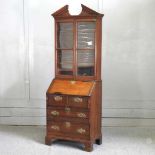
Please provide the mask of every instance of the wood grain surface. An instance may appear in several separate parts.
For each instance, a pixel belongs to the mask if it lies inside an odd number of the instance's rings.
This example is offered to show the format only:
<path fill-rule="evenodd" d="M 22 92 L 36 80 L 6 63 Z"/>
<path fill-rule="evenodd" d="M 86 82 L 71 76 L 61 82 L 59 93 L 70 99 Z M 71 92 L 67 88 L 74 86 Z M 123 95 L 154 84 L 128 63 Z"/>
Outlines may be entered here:
<path fill-rule="evenodd" d="M 55 80 L 57 79 L 53 80 L 53 82 L 50 86 L 47 92 L 48 93 L 52 94 L 57 93 L 62 94 L 73 95 L 86 96 L 90 96 L 95 82 L 93 81 L 86 82 L 78 81 L 61 80 Z"/>

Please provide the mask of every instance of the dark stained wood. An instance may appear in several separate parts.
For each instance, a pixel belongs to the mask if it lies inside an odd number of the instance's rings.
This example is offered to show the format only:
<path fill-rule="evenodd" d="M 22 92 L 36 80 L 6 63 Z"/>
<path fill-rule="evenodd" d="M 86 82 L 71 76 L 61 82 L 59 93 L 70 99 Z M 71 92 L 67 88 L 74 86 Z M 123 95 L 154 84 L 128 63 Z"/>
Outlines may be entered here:
<path fill-rule="evenodd" d="M 64 137 L 66 133 L 67 134 L 74 135 L 76 137 L 80 137 L 84 139 L 90 139 L 89 129 L 89 125 L 76 123 L 75 122 L 67 121 L 62 122 L 60 121 L 61 122 L 57 121 L 58 122 L 51 121 L 53 122 L 49 122 L 47 126 L 48 132 L 48 133 L 54 135 L 52 134 L 60 135 L 64 135 Z"/>
<path fill-rule="evenodd" d="M 88 152 L 91 152 L 93 149 L 93 143 L 90 141 L 88 141 L 84 143 L 84 150 Z"/>
<path fill-rule="evenodd" d="M 91 102 L 92 100 L 90 107 L 90 115 L 91 113 L 90 118 L 91 130 L 90 132 L 92 137 L 90 138 L 97 140 L 95 139 L 100 139 L 100 137 L 102 137 L 101 129 L 101 125 L 102 109 L 102 104 L 101 106 L 102 100 L 102 83 L 101 81 L 97 81 L 91 97 Z"/>
<path fill-rule="evenodd" d="M 65 107 L 61 107 L 55 106 L 57 107 L 51 107 L 50 109 L 50 106 L 47 110 L 47 115 L 49 119 L 50 117 L 53 118 L 53 117 L 55 118 L 66 117 L 66 118 L 68 117 L 84 119 L 87 121 L 88 121 L 87 119 L 89 118 L 89 114 L 88 110 L 79 109 L 67 106 Z"/>
<path fill-rule="evenodd" d="M 65 140 L 79 142 L 84 143 L 82 144 L 88 143 L 91 141 L 88 139 L 83 138 L 80 136 L 78 136 L 74 134 L 71 135 L 66 133 L 64 134 L 65 133 L 60 133 L 56 135 L 56 134 L 49 133 L 48 136 L 49 137 L 45 137 L 45 143 L 47 138 L 47 143 L 48 142 L 50 142 L 46 145 L 50 145 L 53 141 L 58 140 Z"/>
<path fill-rule="evenodd" d="M 65 6 L 61 8 L 52 14 L 53 17 L 61 17 L 66 16 L 64 17 L 69 16 L 70 16 L 68 9 L 68 5 L 65 5 Z"/>
<path fill-rule="evenodd" d="M 91 18 L 94 17 L 103 17 L 104 15 L 105 14 L 101 14 L 97 12 L 82 4 L 81 3 L 82 10 L 80 14 L 78 15 L 71 15 L 69 14 L 68 5 L 66 5 L 58 10 L 51 15 L 55 18 L 61 18 L 63 19 L 67 17 L 68 18 L 72 18 L 70 17 L 75 18 L 88 17 L 86 18 L 91 17 Z"/>
<path fill-rule="evenodd" d="M 93 150 L 93 144 L 95 143 L 99 145 L 102 144 L 101 120 L 102 112 L 102 89 L 101 70 L 102 36 L 102 19 L 103 15 L 87 7 L 88 6 L 81 5 L 82 9 L 81 14 L 73 16 L 69 14 L 68 5 L 66 5 L 51 15 L 55 18 L 55 79 L 51 83 L 46 93 L 46 115 L 47 113 L 46 121 L 47 125 L 46 132 L 45 142 L 48 146 L 54 141 L 59 139 L 80 142 L 84 144 L 84 150 L 89 152 Z M 89 49 L 95 51 L 94 74 L 93 76 L 83 76 L 77 74 L 77 39 L 77 22 L 96 22 L 96 27 L 93 31 L 95 34 L 95 42 L 94 49 Z M 62 49 L 57 46 L 57 40 L 58 36 L 57 31 L 58 27 L 57 27 L 60 22 L 73 22 L 73 48 L 69 49 Z M 59 61 L 57 55 L 58 50 L 73 50 L 73 68 L 65 71 L 73 71 L 73 75 L 60 75 L 61 70 Z M 88 49 L 84 48 L 82 50 L 86 51 Z"/>
<path fill-rule="evenodd" d="M 55 106 L 53 105 L 60 106 L 65 106 L 65 104 L 67 101 L 67 97 L 64 95 L 59 94 L 55 95 L 57 94 L 50 95 L 52 94 L 48 95 L 47 99 L 48 103 L 48 105 L 52 105 Z"/>
<path fill-rule="evenodd" d="M 96 67 L 95 72 L 96 70 L 96 75 L 95 79 L 97 80 L 101 80 L 101 63 L 102 53 L 101 55 L 102 51 L 101 53 L 102 49 L 102 45 L 101 47 L 102 43 L 102 18 L 98 18 L 98 20 L 96 22 L 96 26 L 97 32 L 96 30 L 96 35 L 95 39 L 96 45 L 95 44 L 96 49 L 95 52 L 96 50 L 96 55 L 95 59 Z"/>
<path fill-rule="evenodd" d="M 89 107 L 88 98 L 88 97 L 74 96 L 69 96 L 68 99 L 68 104 L 70 107 L 74 107 L 87 108 Z"/>
<path fill-rule="evenodd" d="M 69 116 L 63 117 L 48 117 L 48 114 L 47 116 L 47 120 L 50 121 L 54 121 L 55 122 L 60 121 L 64 122 L 65 121 L 70 121 L 78 123 L 82 123 L 89 124 L 90 123 L 90 119 L 88 117 L 88 119 L 76 117 L 67 117 Z M 72 114 L 70 115 L 73 115 L 73 111 Z M 89 117 L 89 114 L 88 115 Z"/>
<path fill-rule="evenodd" d="M 82 11 L 79 16 L 94 16 L 97 17 L 95 16 L 99 17 L 99 16 L 103 17 L 103 14 L 97 12 L 82 4 L 81 3 L 82 9 Z"/>

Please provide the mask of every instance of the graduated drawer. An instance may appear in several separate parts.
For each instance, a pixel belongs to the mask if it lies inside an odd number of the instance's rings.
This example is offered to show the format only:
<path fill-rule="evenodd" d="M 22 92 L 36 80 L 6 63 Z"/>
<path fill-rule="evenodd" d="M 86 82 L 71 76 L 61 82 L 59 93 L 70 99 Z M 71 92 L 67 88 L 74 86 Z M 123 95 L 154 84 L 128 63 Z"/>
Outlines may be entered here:
<path fill-rule="evenodd" d="M 88 119 L 89 115 L 89 112 L 87 110 L 79 109 L 75 108 L 77 109 L 70 107 L 50 107 L 52 108 L 48 108 L 47 111 L 48 118 L 53 117 L 59 117 L 57 118 L 62 117 L 70 117 L 77 118 Z"/>
<path fill-rule="evenodd" d="M 57 95 L 53 94 L 51 95 L 47 95 L 47 103 L 48 105 L 61 106 L 65 106 L 65 105 L 67 102 L 67 96 L 63 95 Z"/>
<path fill-rule="evenodd" d="M 73 135 L 81 136 L 87 138 L 88 138 L 90 133 L 89 129 L 89 125 L 83 124 L 74 123 L 69 121 L 66 121 L 62 122 L 52 122 L 48 123 L 47 128 L 49 134 L 52 133 L 50 134 L 55 134 L 57 135 L 62 134 L 66 135 L 64 134 L 69 134 L 70 136 Z"/>
<path fill-rule="evenodd" d="M 88 108 L 88 97 L 74 96 L 69 96 L 68 99 L 68 106 L 73 107 L 87 108 Z"/>

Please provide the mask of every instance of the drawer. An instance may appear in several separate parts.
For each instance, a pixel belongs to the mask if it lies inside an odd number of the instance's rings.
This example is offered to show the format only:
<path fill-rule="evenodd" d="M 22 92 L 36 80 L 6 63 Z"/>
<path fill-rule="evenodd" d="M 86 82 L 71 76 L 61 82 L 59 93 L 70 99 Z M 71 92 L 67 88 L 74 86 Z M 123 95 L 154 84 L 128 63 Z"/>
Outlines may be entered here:
<path fill-rule="evenodd" d="M 88 97 L 74 96 L 69 96 L 68 99 L 68 106 L 73 107 L 87 108 L 88 108 Z"/>
<path fill-rule="evenodd" d="M 65 106 L 65 105 L 67 101 L 67 97 L 64 95 L 47 95 L 47 104 L 50 105 L 61 106 Z"/>
<path fill-rule="evenodd" d="M 89 115 L 89 112 L 85 110 L 85 111 L 80 109 L 69 107 L 52 107 L 47 109 L 47 114 L 48 118 L 51 117 L 59 117 L 57 118 L 62 117 L 70 117 L 77 118 L 88 119 Z"/>
<path fill-rule="evenodd" d="M 52 134 L 56 134 L 57 135 L 62 134 L 66 135 L 64 134 L 74 135 L 81 136 L 86 138 L 86 137 L 88 138 L 90 133 L 89 129 L 89 125 L 75 123 L 68 121 L 64 121 L 66 122 L 52 122 L 48 123 L 47 128 L 49 135 L 50 133 Z"/>
<path fill-rule="evenodd" d="M 80 123 L 88 124 L 89 126 L 90 122 L 89 119 L 83 119 L 76 117 L 77 118 L 73 117 L 47 117 L 47 122 L 51 122 L 52 121 L 56 122 L 63 121 L 69 121 L 77 123 L 81 124 Z"/>

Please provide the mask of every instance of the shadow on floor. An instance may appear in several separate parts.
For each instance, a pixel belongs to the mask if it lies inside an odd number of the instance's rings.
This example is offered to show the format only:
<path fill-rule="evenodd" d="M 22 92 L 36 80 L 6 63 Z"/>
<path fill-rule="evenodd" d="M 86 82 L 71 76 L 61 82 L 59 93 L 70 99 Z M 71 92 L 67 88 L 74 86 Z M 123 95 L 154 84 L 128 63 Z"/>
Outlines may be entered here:
<path fill-rule="evenodd" d="M 10 135 L 12 137 L 16 137 L 17 139 L 28 140 L 36 142 L 41 144 L 45 144 L 45 138 L 46 130 L 44 126 L 13 126 L 1 125 L 0 128 L 0 132 L 1 134 L 9 136 Z M 51 145 L 51 146 L 53 145 L 68 147 L 79 149 L 83 149 L 83 144 L 77 142 L 61 140 L 58 140 L 54 141 Z"/>

